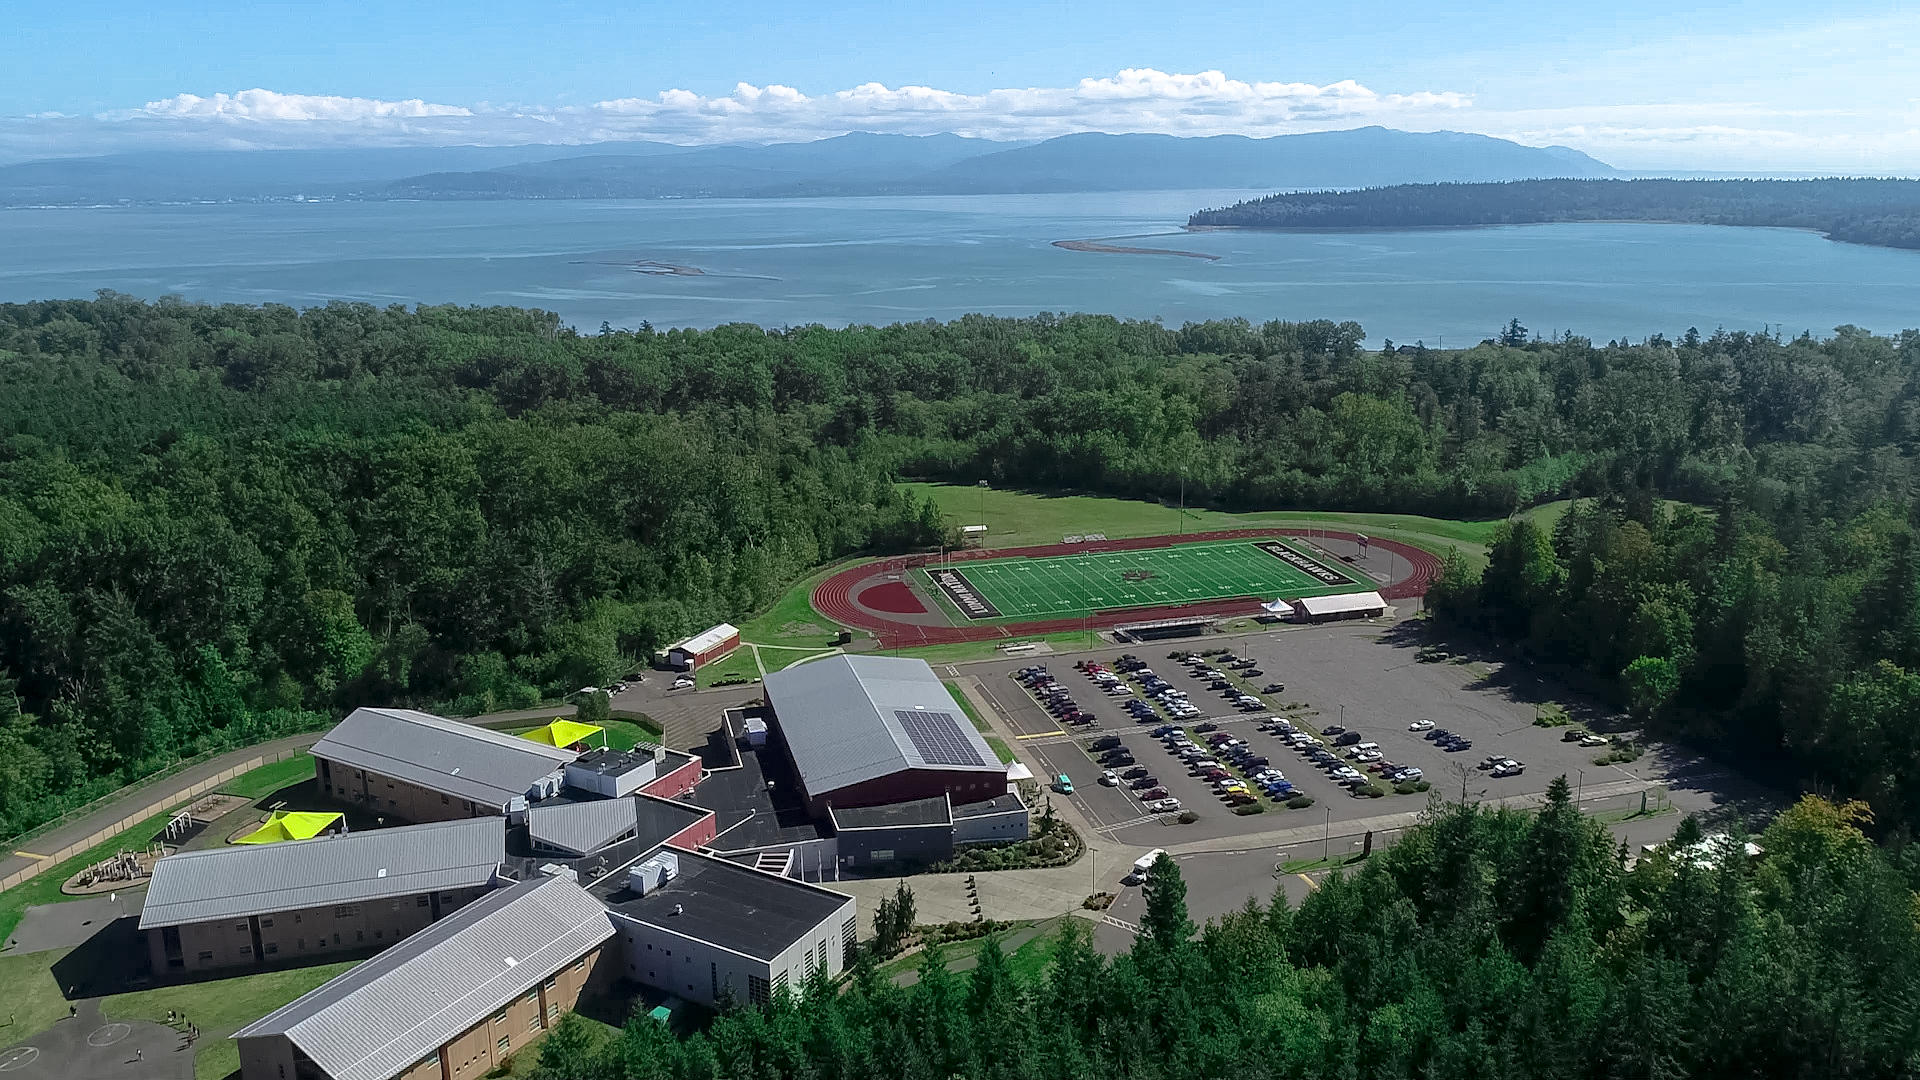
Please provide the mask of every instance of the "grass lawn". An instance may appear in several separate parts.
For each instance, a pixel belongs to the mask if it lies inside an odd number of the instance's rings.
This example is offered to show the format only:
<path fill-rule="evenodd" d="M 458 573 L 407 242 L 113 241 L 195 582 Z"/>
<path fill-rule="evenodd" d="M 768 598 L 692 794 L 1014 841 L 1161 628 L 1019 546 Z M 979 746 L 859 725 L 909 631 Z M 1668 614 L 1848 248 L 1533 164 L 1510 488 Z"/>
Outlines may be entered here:
<path fill-rule="evenodd" d="M 1000 646 L 1011 643 L 1009 639 L 996 638 L 991 640 L 880 651 L 877 655 L 909 656 L 924 659 L 930 664 L 957 663 L 1004 658 L 1007 654 L 1000 652 Z M 1102 640 L 1097 631 L 1067 631 L 1054 634 L 1030 635 L 1010 640 L 1019 642 L 1045 642 L 1062 652 L 1099 648 L 1111 644 Z M 1023 654 L 1035 657 L 1034 663 L 1046 663 L 1046 654 Z"/>
<path fill-rule="evenodd" d="M 352 967 L 352 961 L 239 976 L 111 996 L 102 1001 L 102 1011 L 107 1016 L 122 1019 L 143 1019 L 163 1024 L 170 1008 L 198 1025 L 202 1031 L 195 1057 L 195 1080 L 218 1080 L 239 1068 L 238 1048 L 227 1035 L 314 989 Z"/>
<path fill-rule="evenodd" d="M 991 728 L 978 714 L 975 708 L 954 680 L 942 680 L 957 704 L 965 714 L 977 731 L 982 734 L 986 742 L 1003 764 L 1009 764 L 1015 760 L 1015 755 L 1006 742 L 993 734 Z"/>
<path fill-rule="evenodd" d="M 1007 955 L 1009 966 L 1019 975 L 1030 978 L 1039 975 L 1051 960 L 1053 947 L 1057 939 L 1057 919 L 1050 919 L 1038 924 L 1022 924 L 988 935 L 1001 942 L 1003 950 L 1008 939 L 1030 925 L 1036 926 L 1043 932 Z M 935 947 L 950 969 L 974 957 L 985 938 L 953 942 Z M 925 950 L 897 958 L 879 966 L 877 970 L 882 977 L 890 980 L 905 972 L 916 970 L 924 960 Z M 963 970 L 958 976 L 964 980 L 968 974 Z"/>
<path fill-rule="evenodd" d="M 68 1015 L 69 1006 L 51 972 L 51 967 L 73 950 L 65 949 L 0 958 L 0 986 L 6 989 L 5 1002 L 0 1004 L 0 1011 L 7 1015 L 8 1023 L 0 1027 L 0 1046 L 19 1042 L 45 1030 Z"/>
<path fill-rule="evenodd" d="M 744 644 L 738 650 L 720 661 L 699 669 L 695 674 L 696 687 L 707 688 L 722 680 L 738 678 L 750 679 L 759 677 L 761 673 L 753 650 Z M 782 663 L 789 662 L 795 654 L 783 654 Z"/>
<path fill-rule="evenodd" d="M 1240 528 L 1324 526 L 1400 540 L 1441 554 L 1456 546 L 1471 559 L 1484 556 L 1483 548 L 1500 520 L 1462 521 L 1398 514 L 1291 511 L 1235 513 L 1188 509 L 1184 512 L 1153 502 L 1093 496 L 1050 496 L 955 485 L 917 483 L 906 485 L 921 497 L 931 497 L 952 520 L 964 524 L 987 524 L 989 546 L 1002 547 L 1059 543 L 1063 536 L 1100 532 L 1112 538 L 1170 534 Z"/>
<path fill-rule="evenodd" d="M 823 580 L 844 567 L 843 563 L 816 570 L 791 588 L 767 611 L 740 624 L 742 641 L 763 644 L 800 645 L 829 647 L 838 627 L 812 610 L 810 603 L 811 591 Z"/>
<path fill-rule="evenodd" d="M 302 753 L 278 762 L 268 764 L 237 777 L 215 789 L 220 792 L 233 794 L 250 799 L 258 799 L 282 788 L 312 778 L 315 774 L 315 764 L 310 754 Z"/>

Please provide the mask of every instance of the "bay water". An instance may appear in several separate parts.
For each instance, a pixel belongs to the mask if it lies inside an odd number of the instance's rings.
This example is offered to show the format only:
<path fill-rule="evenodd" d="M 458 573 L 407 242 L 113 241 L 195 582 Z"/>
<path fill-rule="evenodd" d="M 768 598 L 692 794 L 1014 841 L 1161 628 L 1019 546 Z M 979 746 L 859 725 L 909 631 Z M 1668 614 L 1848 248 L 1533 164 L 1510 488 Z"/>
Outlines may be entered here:
<path fill-rule="evenodd" d="M 1724 328 L 1824 334 L 1845 323 L 1885 334 L 1920 325 L 1920 252 L 1840 244 L 1797 230 L 1605 223 L 1462 229 L 1325 232 L 1181 231 L 1188 212 L 1261 193 L 1229 190 L 1136 193 L 757 200 L 383 202 L 293 202 L 0 210 L 0 302 L 91 296 L 98 290 L 219 302 L 511 305 L 546 308 L 576 327 L 707 327 L 734 321 L 770 326 L 876 324 L 985 313 L 1095 312 L 1178 323 L 1212 318 L 1356 320 L 1371 340 L 1459 347 L 1491 336 L 1513 317 L 1542 335 L 1569 331 L 1601 341 Z M 1214 258 L 1065 249 L 1061 240 L 1099 240 L 1110 246 L 1187 252 Z"/>

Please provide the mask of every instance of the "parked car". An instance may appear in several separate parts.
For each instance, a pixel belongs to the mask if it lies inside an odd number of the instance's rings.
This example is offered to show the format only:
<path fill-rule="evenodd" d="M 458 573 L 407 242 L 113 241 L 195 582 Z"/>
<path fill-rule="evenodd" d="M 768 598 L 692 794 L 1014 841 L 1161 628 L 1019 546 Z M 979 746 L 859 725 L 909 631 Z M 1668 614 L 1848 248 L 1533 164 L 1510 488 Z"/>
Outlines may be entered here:
<path fill-rule="evenodd" d="M 1579 740 L 1579 745 L 1585 747 L 1592 747 L 1606 745 L 1609 740 L 1603 736 L 1590 734 Z"/>
<path fill-rule="evenodd" d="M 1117 736 L 1107 735 L 1092 740 L 1089 744 L 1090 749 L 1101 751 L 1122 747 L 1124 742 Z"/>
<path fill-rule="evenodd" d="M 1150 804 L 1148 808 L 1152 813 L 1165 813 L 1176 812 L 1181 809 L 1181 802 L 1176 798 L 1164 797 Z"/>
<path fill-rule="evenodd" d="M 1242 672 L 1243 677 L 1250 680 L 1263 677 L 1264 672 L 1257 668 L 1250 668 Z"/>
<path fill-rule="evenodd" d="M 1063 773 L 1058 775 L 1055 786 L 1060 793 L 1064 795 L 1070 795 L 1074 794 L 1074 788 L 1071 780 L 1068 775 Z"/>
<path fill-rule="evenodd" d="M 1104 770 L 1098 778 L 1097 782 L 1105 786 L 1118 786 L 1119 778 L 1113 770 Z"/>
<path fill-rule="evenodd" d="M 1506 759 L 1491 771 L 1491 775 L 1496 778 L 1520 775 L 1524 770 L 1525 765 L 1512 759 Z"/>
<path fill-rule="evenodd" d="M 1345 733 L 1346 728 L 1337 724 L 1325 726 L 1321 731 L 1322 736 L 1337 736 Z"/>
<path fill-rule="evenodd" d="M 1451 753 L 1462 752 L 1471 749 L 1473 744 L 1470 739 L 1458 738 L 1447 744 L 1444 748 L 1445 751 Z"/>
<path fill-rule="evenodd" d="M 1261 692 L 1268 694 L 1276 694 L 1285 692 L 1285 684 L 1276 682 L 1267 684 L 1262 688 Z"/>
<path fill-rule="evenodd" d="M 1132 780 L 1128 786 L 1137 791 L 1158 788 L 1160 784 L 1156 777 L 1151 775 L 1143 775 Z"/>
<path fill-rule="evenodd" d="M 1342 733 L 1335 740 L 1335 746 L 1348 746 L 1360 743 L 1364 738 L 1360 732 L 1348 730 Z"/>
<path fill-rule="evenodd" d="M 1411 732 L 1423 732 L 1433 730 L 1436 724 L 1430 719 L 1423 718 L 1415 721 L 1409 724 L 1408 729 Z"/>
<path fill-rule="evenodd" d="M 1167 798 L 1168 794 L 1167 790 L 1163 787 L 1156 787 L 1145 791 L 1140 794 L 1141 799 L 1148 801 Z"/>
<path fill-rule="evenodd" d="M 1144 766 L 1137 765 L 1126 769 L 1120 774 L 1123 778 L 1131 780 L 1148 775 L 1148 769 Z"/>
<path fill-rule="evenodd" d="M 1219 726 L 1210 721 L 1206 721 L 1194 726 L 1193 730 L 1197 733 L 1202 733 L 1216 731 Z"/>
<path fill-rule="evenodd" d="M 1434 728 L 1427 731 L 1423 737 L 1428 741 L 1439 741 L 1450 737 L 1451 733 L 1446 729 Z"/>

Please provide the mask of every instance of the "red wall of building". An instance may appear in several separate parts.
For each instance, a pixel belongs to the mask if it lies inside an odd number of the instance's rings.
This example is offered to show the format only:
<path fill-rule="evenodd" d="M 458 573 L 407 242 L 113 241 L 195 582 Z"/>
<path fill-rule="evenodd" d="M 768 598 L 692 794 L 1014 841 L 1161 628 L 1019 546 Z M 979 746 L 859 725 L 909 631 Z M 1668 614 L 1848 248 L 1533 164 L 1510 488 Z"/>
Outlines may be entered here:
<path fill-rule="evenodd" d="M 666 799 L 677 798 L 696 788 L 702 774 L 702 760 L 695 757 L 677 769 L 660 776 L 640 789 L 643 793 Z"/>
<path fill-rule="evenodd" d="M 694 668 L 699 668 L 723 658 L 739 648 L 740 642 L 739 634 L 734 634 L 713 647 L 697 655 L 694 662 Z"/>
<path fill-rule="evenodd" d="M 716 815 L 709 813 L 702 819 L 667 840 L 665 845 L 684 850 L 693 851 L 710 844 L 714 840 L 716 833 Z"/>
<path fill-rule="evenodd" d="M 947 793 L 955 805 L 988 800 L 1006 793 L 1007 784 L 1004 772 L 968 772 L 925 769 L 907 769 L 883 777 L 816 795 L 810 792 L 810 805 L 816 814 L 825 814 L 827 804 L 844 808 L 878 805 L 934 797 Z"/>

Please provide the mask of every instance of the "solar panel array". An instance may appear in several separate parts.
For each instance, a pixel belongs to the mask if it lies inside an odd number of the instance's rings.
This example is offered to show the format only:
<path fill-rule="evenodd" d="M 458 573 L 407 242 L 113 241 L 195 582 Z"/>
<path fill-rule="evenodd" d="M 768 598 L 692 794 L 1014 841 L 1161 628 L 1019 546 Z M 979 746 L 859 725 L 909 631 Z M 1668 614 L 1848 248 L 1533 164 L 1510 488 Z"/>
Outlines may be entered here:
<path fill-rule="evenodd" d="M 987 764 L 964 735 L 955 716 L 951 713 L 910 710 L 894 710 L 895 715 L 924 761 L 933 765 L 980 766 Z"/>

